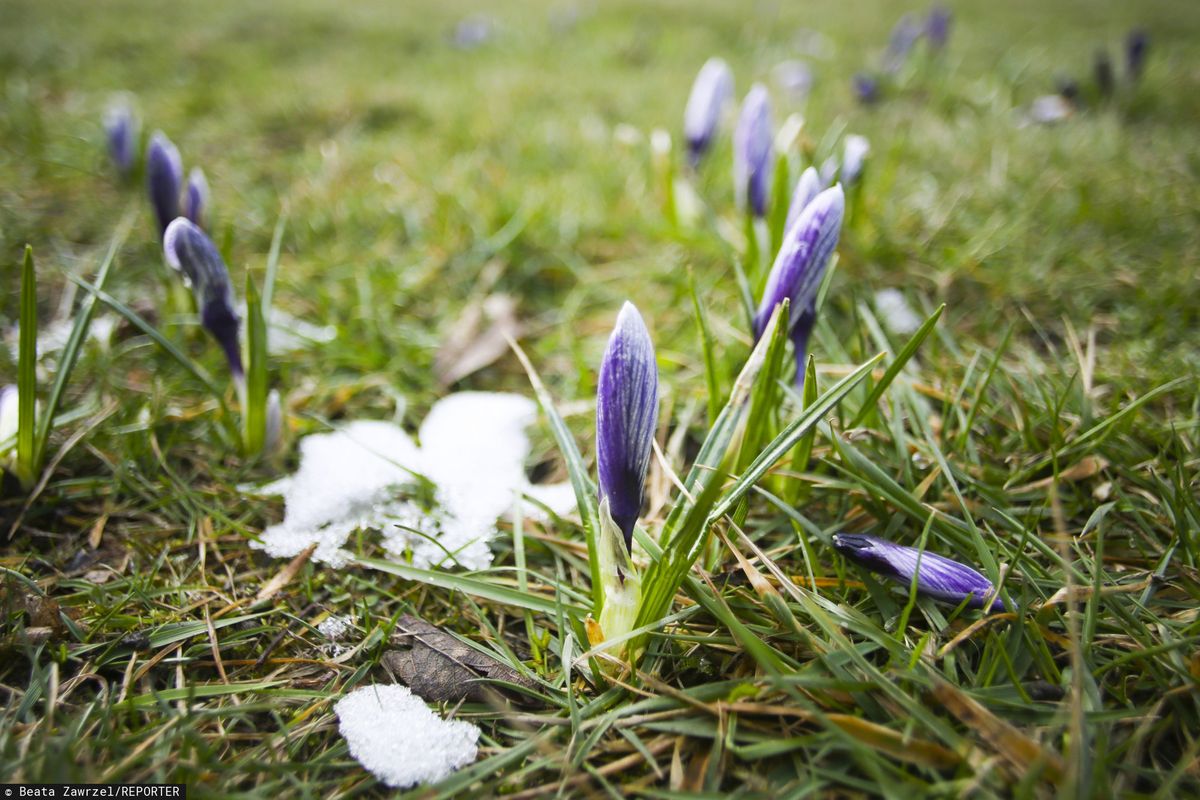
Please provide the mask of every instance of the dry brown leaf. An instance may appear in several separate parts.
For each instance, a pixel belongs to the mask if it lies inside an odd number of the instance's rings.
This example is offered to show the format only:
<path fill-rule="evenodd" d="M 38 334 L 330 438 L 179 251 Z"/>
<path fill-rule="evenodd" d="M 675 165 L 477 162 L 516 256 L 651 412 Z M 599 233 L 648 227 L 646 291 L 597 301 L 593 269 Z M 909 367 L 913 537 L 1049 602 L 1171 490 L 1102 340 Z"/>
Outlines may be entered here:
<path fill-rule="evenodd" d="M 286 566 L 261 588 L 254 600 L 254 605 L 271 599 L 289 583 L 309 559 L 317 547 L 317 543 L 314 543 L 294 557 Z"/>
<path fill-rule="evenodd" d="M 1109 462 L 1101 457 L 1089 455 L 1070 467 L 1060 472 L 1057 477 L 1052 476 L 1017 487 L 1010 489 L 1011 493 L 1020 494 L 1044 490 L 1050 487 L 1057 481 L 1077 482 L 1095 476 L 1108 466 Z"/>
<path fill-rule="evenodd" d="M 444 388 L 497 361 L 508 351 L 508 339 L 518 339 L 523 334 L 523 327 L 516 317 L 516 301 L 506 294 L 494 294 L 484 299 L 470 302 L 452 325 L 449 332 L 435 356 L 434 369 L 437 379 Z"/>
<path fill-rule="evenodd" d="M 496 699 L 501 687 L 488 681 L 500 681 L 534 689 L 535 682 L 492 657 L 464 643 L 456 637 L 417 617 L 405 614 L 401 617 L 396 627 L 396 636 L 407 649 L 387 651 L 382 658 L 382 663 L 393 676 L 426 701 L 433 702 L 468 700 L 488 703 Z M 528 696 L 517 692 L 508 692 L 515 699 L 529 701 Z"/>

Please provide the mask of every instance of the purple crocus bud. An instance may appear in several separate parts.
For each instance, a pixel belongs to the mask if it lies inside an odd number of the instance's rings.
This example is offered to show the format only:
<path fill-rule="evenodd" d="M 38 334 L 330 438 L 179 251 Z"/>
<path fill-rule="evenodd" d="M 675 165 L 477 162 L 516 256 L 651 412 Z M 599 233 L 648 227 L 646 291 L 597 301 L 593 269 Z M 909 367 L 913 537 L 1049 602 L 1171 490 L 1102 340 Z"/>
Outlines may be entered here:
<path fill-rule="evenodd" d="M 225 354 L 233 377 L 239 381 L 244 378 L 238 335 L 240 320 L 234 308 L 234 297 L 227 268 L 214 244 L 200 228 L 188 219 L 180 217 L 170 223 L 164 236 L 164 254 L 169 265 L 180 272 L 196 297 L 202 324 L 218 342 Z"/>
<path fill-rule="evenodd" d="M 917 592 L 955 605 L 967 600 L 967 607 L 981 608 L 994 590 L 993 584 L 975 569 L 942 556 L 901 545 L 876 537 L 857 534 L 834 534 L 833 545 L 841 555 L 871 571 L 905 584 L 911 583 L 915 572 L 917 579 Z M 990 611 L 1005 611 L 1004 602 L 997 596 L 991 603 Z"/>
<path fill-rule="evenodd" d="M 612 519 L 623 535 L 627 549 L 631 547 L 633 529 L 641 510 L 644 483 L 657 421 L 658 379 L 654 347 L 641 316 L 633 303 L 626 302 L 620 312 L 606 349 L 600 369 L 597 394 L 596 429 L 600 499 L 607 502 Z"/>
<path fill-rule="evenodd" d="M 705 62 L 694 82 L 685 108 L 684 121 L 684 134 L 688 148 L 689 160 L 694 167 L 709 149 L 717 134 L 723 110 L 732 97 L 734 88 L 732 72 L 724 60 L 714 57 Z"/>
<path fill-rule="evenodd" d="M 915 44 L 923 32 L 923 26 L 913 14 L 906 14 L 895 25 L 890 35 L 888 46 L 883 59 L 883 68 L 885 73 L 892 74 L 898 73 L 904 65 Z"/>
<path fill-rule="evenodd" d="M 822 183 L 821 178 L 815 167 L 810 166 L 804 170 L 798 181 L 790 202 L 784 230 L 790 229 L 803 211 L 822 190 Z"/>
<path fill-rule="evenodd" d="M 881 95 L 879 81 L 875 76 L 865 72 L 859 72 L 854 75 L 853 80 L 853 85 L 855 96 L 862 105 L 872 105 L 879 101 Z"/>
<path fill-rule="evenodd" d="M 840 175 L 841 182 L 848 186 L 855 184 L 861 176 L 864 168 L 866 158 L 870 151 L 870 144 L 868 139 L 862 135 L 851 134 L 846 137 L 844 144 Z"/>
<path fill-rule="evenodd" d="M 1131 30 L 1126 39 L 1126 60 L 1128 79 L 1133 80 L 1139 79 L 1143 73 L 1149 41 L 1149 35 L 1143 28 Z"/>
<path fill-rule="evenodd" d="M 941 51 L 947 43 L 952 19 L 952 15 L 949 9 L 942 5 L 934 5 L 929 11 L 925 25 L 925 33 L 930 48 L 935 51 Z"/>
<path fill-rule="evenodd" d="M 158 223 L 160 236 L 164 236 L 168 225 L 178 216 L 183 176 L 182 162 L 177 147 L 160 131 L 156 131 L 152 136 L 147 150 L 146 161 L 146 178 L 150 198 Z"/>
<path fill-rule="evenodd" d="M 189 173 L 185 194 L 184 215 L 198 226 L 204 227 L 203 219 L 209 202 L 209 187 L 204 173 L 199 167 L 195 167 Z"/>
<path fill-rule="evenodd" d="M 762 335 L 775 307 L 785 299 L 789 299 L 792 316 L 789 325 L 794 325 L 804 311 L 814 304 L 821 279 L 838 242 L 845 208 L 844 192 L 839 184 L 821 192 L 807 205 L 793 224 L 787 228 L 782 244 L 773 264 L 754 321 L 756 339 Z"/>
<path fill-rule="evenodd" d="M 105 114 L 104 125 L 106 133 L 108 152 L 120 175 L 127 176 L 133 168 L 137 147 L 138 121 L 131 104 L 126 98 L 119 98 L 110 105 Z"/>
<path fill-rule="evenodd" d="M 1099 93 L 1101 97 L 1110 97 L 1114 92 L 1116 82 L 1114 68 L 1107 49 L 1101 48 L 1096 51 L 1094 59 L 1094 75 Z"/>
<path fill-rule="evenodd" d="M 765 86 L 756 83 L 752 86 L 743 103 L 734 136 L 734 170 L 735 194 L 739 207 L 749 207 L 754 215 L 762 217 L 765 213 L 774 164 L 773 143 L 773 123 L 769 96 Z"/>

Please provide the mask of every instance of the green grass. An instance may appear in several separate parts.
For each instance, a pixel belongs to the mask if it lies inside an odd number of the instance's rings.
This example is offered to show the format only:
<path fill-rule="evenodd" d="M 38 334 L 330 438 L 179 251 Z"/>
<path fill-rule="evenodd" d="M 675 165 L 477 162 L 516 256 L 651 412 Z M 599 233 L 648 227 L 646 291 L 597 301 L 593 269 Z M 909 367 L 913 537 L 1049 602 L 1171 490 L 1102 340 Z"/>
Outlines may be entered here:
<path fill-rule="evenodd" d="M 397 617 L 415 612 L 496 654 L 537 677 L 545 705 L 520 710 L 465 703 L 456 713 L 483 726 L 480 761 L 425 794 L 810 796 L 1188 796 L 1200 792 L 1200 529 L 1196 328 L 1200 303 L 1198 8 L 1178 2 L 960 3 L 944 67 L 913 75 L 877 109 L 855 106 L 848 77 L 877 58 L 902 7 L 882 3 L 586 5 L 567 33 L 549 23 L 567 4 L 496 6 L 499 36 L 474 52 L 448 44 L 467 3 L 85 3 L 9 0 L 0 40 L 0 329 L 17 324 L 24 245 L 35 248 L 40 324 L 83 306 L 126 212 L 137 211 L 103 289 L 154 327 L 174 352 L 125 323 L 110 348 L 82 348 L 45 448 L 54 472 L 33 504 L 8 475 L 0 502 L 0 777 L 15 781 L 187 781 L 193 796 L 326 797 L 388 795 L 347 753 L 331 705 L 347 689 L 388 678 L 379 662 Z M 580 526 L 565 520 L 497 539 L 494 570 L 472 576 L 370 568 L 383 553 L 370 535 L 351 543 L 361 563 L 338 570 L 307 564 L 276 597 L 255 605 L 255 594 L 284 567 L 248 545 L 282 510 L 237 488 L 284 474 L 296 463 L 295 438 L 343 418 L 391 418 L 402 395 L 413 427 L 442 392 L 431 374 L 435 350 L 467 303 L 492 289 L 518 297 L 524 347 L 591 468 L 591 401 L 603 342 L 623 299 L 638 303 L 655 338 L 663 382 L 660 441 L 677 475 L 687 474 L 720 401 L 750 349 L 733 251 L 711 226 L 675 232 L 665 219 L 647 145 L 615 142 L 615 125 L 678 130 L 691 78 L 711 53 L 731 61 L 740 94 L 790 56 L 802 27 L 818 28 L 833 44 L 804 113 L 819 156 L 839 129 L 868 135 L 874 152 L 810 348 L 821 393 L 880 351 L 902 352 L 871 312 L 875 289 L 898 286 L 926 316 L 945 303 L 939 324 L 880 396 L 872 392 L 891 356 L 816 427 L 809 461 L 780 460 L 718 525 L 722 544 L 691 573 L 628 687 L 596 688 L 581 676 L 581 639 L 566 619 L 591 591 Z M 172 291 L 139 182 L 121 186 L 106 163 L 100 119 L 110 92 L 134 92 L 146 135 L 161 127 L 212 183 L 214 240 L 227 251 L 234 285 L 262 284 L 276 223 L 287 214 L 272 305 L 339 331 L 337 342 L 269 365 L 291 425 L 277 459 L 243 458 L 222 356 Z M 980 615 L 908 597 L 842 561 L 828 544 L 838 530 L 879 533 L 978 565 L 1021 612 L 971 628 Z M 1094 49 L 1137 23 L 1152 32 L 1149 70 L 1138 89 L 1053 128 L 1017 128 L 1018 110 L 1067 72 L 1087 79 Z M 727 137 L 699 175 L 700 190 L 735 232 Z M 454 387 L 533 392 L 519 360 L 509 355 Z M 334 659 L 312 627 L 325 614 L 354 614 L 359 648 Z M 566 479 L 549 425 L 539 427 L 530 471 Z M 674 494 L 655 465 L 647 530 L 657 530 Z M 16 382 L 16 356 L 0 346 L 0 383 Z M 38 376 L 43 409 L 56 373 Z M 698 328 L 689 271 L 705 324 Z"/>

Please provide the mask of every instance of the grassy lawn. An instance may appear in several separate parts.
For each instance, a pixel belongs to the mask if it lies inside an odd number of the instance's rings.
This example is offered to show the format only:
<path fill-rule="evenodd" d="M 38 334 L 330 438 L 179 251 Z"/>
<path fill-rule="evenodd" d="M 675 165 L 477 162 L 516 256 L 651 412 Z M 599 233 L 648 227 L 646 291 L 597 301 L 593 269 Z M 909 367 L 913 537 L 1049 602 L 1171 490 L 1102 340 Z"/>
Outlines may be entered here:
<path fill-rule="evenodd" d="M 15 383 L 23 246 L 33 245 L 42 329 L 73 314 L 118 230 L 125 229 L 105 288 L 182 351 L 178 359 L 124 322 L 108 346 L 87 345 L 73 373 L 49 445 L 49 477 L 33 499 L 9 475 L 0 489 L 0 780 L 187 783 L 192 797 L 331 797 L 391 795 L 350 756 L 332 705 L 355 686 L 390 681 L 384 663 L 399 617 L 412 613 L 474 643 L 533 682 L 535 702 L 439 704 L 483 729 L 477 762 L 420 796 L 1055 796 L 1194 796 L 1200 793 L 1200 478 L 1196 329 L 1200 324 L 1200 4 L 1175 2 L 964 1 L 941 59 L 918 58 L 874 107 L 856 103 L 850 77 L 877 64 L 897 18 L 926 7 L 870 1 L 485 4 L 492 35 L 477 48 L 455 46 L 455 26 L 481 9 L 465 2 L 86 2 L 3 0 L 0 19 L 0 384 Z M 715 534 L 637 673 L 606 685 L 580 664 L 579 619 L 472 595 L 469 586 L 533 587 L 540 598 L 586 599 L 590 580 L 579 516 L 500 526 L 492 569 L 431 584 L 365 566 L 302 563 L 278 593 L 256 598 L 288 564 L 249 546 L 284 513 L 280 503 L 247 490 L 295 470 L 300 437 L 355 419 L 401 420 L 412 431 L 448 391 L 534 392 L 512 353 L 446 387 L 435 376 L 435 357 L 468 306 L 498 293 L 514 298 L 525 348 L 594 474 L 594 401 L 600 356 L 622 302 L 637 303 L 656 343 L 661 382 L 658 441 L 674 473 L 691 467 L 710 423 L 708 381 L 689 275 L 714 341 L 714 377 L 727 393 L 752 346 L 739 279 L 742 222 L 732 203 L 729 126 L 693 180 L 708 209 L 692 227 L 669 223 L 647 141 L 652 128 L 668 129 L 680 156 L 682 111 L 696 71 L 711 54 L 730 62 L 741 98 L 755 79 L 770 85 L 777 117 L 804 114 L 802 165 L 835 152 L 847 132 L 872 142 L 811 345 L 820 392 L 883 350 L 881 366 L 816 426 L 808 461 L 780 460 Z M 235 438 L 237 399 L 222 359 L 168 274 L 141 181 L 119 181 L 104 152 L 103 110 L 117 91 L 134 95 L 144 135 L 162 128 L 213 188 L 209 227 L 242 297 L 247 273 L 262 286 L 274 232 L 283 231 L 273 307 L 338 332 L 335 340 L 271 359 L 270 382 L 284 397 L 285 445 L 273 458 L 243 458 Z M 1012 612 L 990 616 L 912 596 L 846 562 L 830 545 L 835 532 L 881 535 L 973 564 L 1002 584 Z M 1151 32 L 1144 79 L 1054 125 L 1020 125 L 1025 107 L 1068 75 L 1090 90 L 1096 48 L 1113 52 L 1135 25 Z M 937 326 L 879 398 L 869 392 L 909 339 L 889 332 L 873 300 L 882 288 L 898 288 L 923 319 L 945 304 Z M 538 481 L 564 481 L 569 473 L 543 415 L 526 469 Z M 677 491 L 662 464 L 652 460 L 644 528 L 658 530 Z M 808 59 L 816 76 L 807 102 L 790 99 L 771 78 L 779 61 Z M 314 627 L 329 616 L 353 617 L 351 638 L 334 649 Z M 378 537 L 363 531 L 347 544 L 357 557 L 383 559 Z M 51 357 L 39 378 L 41 403 L 56 368 Z M 226 390 L 218 399 L 183 359 Z M 774 425 L 801 413 L 785 402 Z"/>

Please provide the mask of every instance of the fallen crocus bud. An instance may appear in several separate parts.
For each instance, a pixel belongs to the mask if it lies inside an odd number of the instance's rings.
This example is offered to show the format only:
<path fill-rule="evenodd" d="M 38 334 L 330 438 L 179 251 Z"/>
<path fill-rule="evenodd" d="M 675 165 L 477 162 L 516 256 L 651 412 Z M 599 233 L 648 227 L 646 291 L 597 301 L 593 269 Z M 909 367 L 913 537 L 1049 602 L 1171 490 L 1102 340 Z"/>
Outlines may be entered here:
<path fill-rule="evenodd" d="M 684 133 L 688 149 L 689 160 L 693 168 L 710 148 L 718 132 L 723 110 L 732 97 L 734 87 L 732 73 L 724 60 L 719 58 L 710 58 L 702 67 L 695 80 L 685 108 L 684 121 Z"/>
<path fill-rule="evenodd" d="M 755 216 L 762 217 L 766 211 L 767 200 L 774 163 L 773 146 L 773 123 L 769 96 L 766 87 L 761 84 L 754 84 L 744 100 L 734 134 L 734 171 L 735 195 L 739 207 L 748 207 Z"/>
<path fill-rule="evenodd" d="M 150 199 L 158 224 L 160 236 L 164 236 L 168 225 L 180 214 L 180 197 L 183 179 L 183 168 L 178 149 L 161 131 L 156 131 L 152 136 L 146 153 L 146 179 Z"/>
<path fill-rule="evenodd" d="M 234 297 L 227 268 L 214 244 L 200 228 L 188 219 L 180 217 L 169 223 L 164 236 L 164 254 L 169 265 L 180 272 L 195 295 L 203 327 L 208 330 L 224 351 L 234 379 L 240 382 L 244 377 L 238 337 L 240 321 L 234 307 Z"/>
<path fill-rule="evenodd" d="M 873 572 L 902 583 L 911 584 L 915 573 L 917 592 L 951 604 L 965 603 L 972 608 L 982 608 L 995 589 L 992 583 L 975 569 L 939 555 L 872 536 L 857 534 L 836 534 L 832 537 L 834 547 L 841 555 Z M 1006 606 L 998 596 L 991 600 L 990 611 L 1004 611 Z"/>

